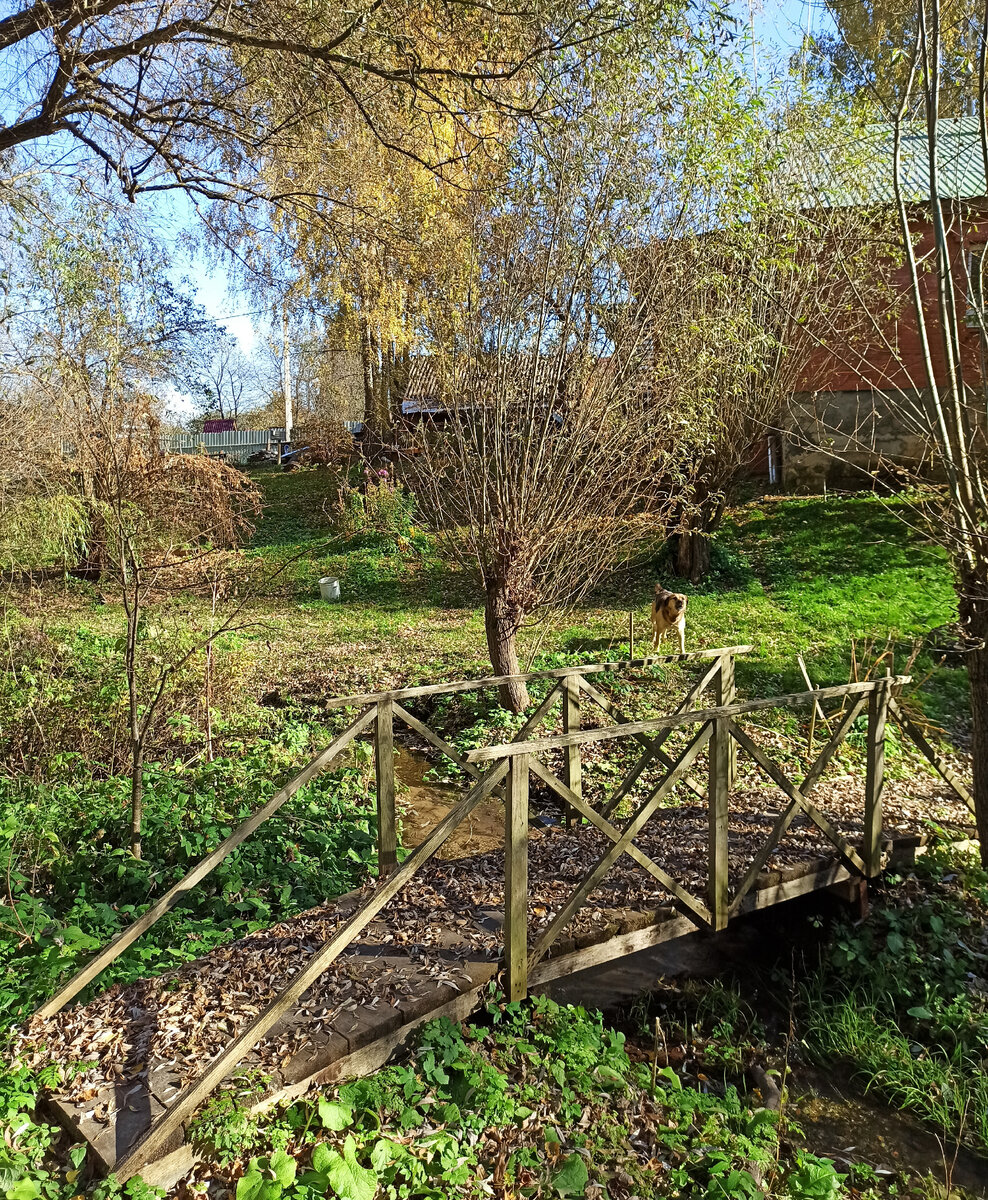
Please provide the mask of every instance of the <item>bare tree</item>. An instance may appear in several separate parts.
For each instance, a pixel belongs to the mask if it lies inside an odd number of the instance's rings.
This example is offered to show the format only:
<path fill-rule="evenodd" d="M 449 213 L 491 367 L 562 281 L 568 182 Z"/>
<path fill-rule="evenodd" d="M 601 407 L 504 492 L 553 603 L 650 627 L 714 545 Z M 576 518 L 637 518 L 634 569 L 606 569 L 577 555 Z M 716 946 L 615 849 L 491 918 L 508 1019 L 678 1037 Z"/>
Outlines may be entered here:
<path fill-rule="evenodd" d="M 434 358 L 439 416 L 420 426 L 409 468 L 419 503 L 450 545 L 478 568 L 485 592 L 485 629 L 492 665 L 497 674 L 518 673 L 517 634 L 523 623 L 542 608 L 577 602 L 588 594 L 604 572 L 651 545 L 682 498 L 687 466 L 699 460 L 695 439 L 706 435 L 688 411 L 660 403 L 643 317 L 647 297 L 619 270 L 620 252 L 637 236 L 616 198 L 626 199 L 618 167 L 573 161 L 548 165 L 543 195 L 527 192 L 524 205 L 512 201 L 494 216 L 478 213 L 476 293 L 470 306 L 453 314 Z M 528 698 L 524 683 L 512 682 L 501 688 L 501 702 L 515 712 L 525 708 Z"/>
<path fill-rule="evenodd" d="M 898 479 L 913 484 L 925 501 L 923 511 L 929 533 L 949 554 L 954 567 L 960 620 L 966 644 L 971 703 L 974 800 L 983 863 L 988 864 L 988 478 L 988 383 L 985 371 L 988 323 L 982 277 L 985 180 L 988 167 L 988 9 L 983 9 L 977 27 L 978 86 L 972 115 L 941 122 L 939 113 L 945 55 L 941 0 L 915 0 L 915 22 L 911 21 L 906 63 L 893 98 L 881 114 L 884 130 L 869 129 L 864 139 L 871 147 L 871 189 L 855 191 L 855 180 L 841 180 L 842 202 L 874 206 L 876 185 L 886 197 L 900 227 L 896 254 L 886 262 L 886 289 L 898 295 L 902 310 L 898 322 L 887 321 L 888 307 L 867 291 L 856 295 L 858 314 L 867 321 L 867 345 L 854 354 L 831 345 L 830 358 L 858 374 L 869 372 L 877 406 L 894 409 L 896 423 L 922 451 L 911 463 L 893 463 Z M 838 456 L 865 450 L 880 467 L 881 454 L 858 425 L 836 424 L 829 412 L 819 418 L 829 426 L 824 448 Z M 917 110 L 924 115 L 918 122 L 906 118 Z"/>
<path fill-rule="evenodd" d="M 709 435 L 703 464 L 694 472 L 696 481 L 673 539 L 676 574 L 697 583 L 709 571 L 712 541 L 736 487 L 749 476 L 764 439 L 780 434 L 790 396 L 797 391 L 810 351 L 817 352 L 836 335 L 835 314 L 840 314 L 840 341 L 845 347 L 853 330 L 846 314 L 856 294 L 877 276 L 888 244 L 879 222 L 856 209 L 804 210 L 805 192 L 788 188 L 768 197 L 748 196 L 749 212 L 718 231 L 651 248 L 648 290 L 654 309 L 649 313 L 656 356 L 667 393 L 689 393 L 706 406 Z M 849 273 L 845 279 L 831 269 L 836 258 Z"/>
<path fill-rule="evenodd" d="M 202 395 L 200 402 L 203 415 L 235 420 L 245 411 L 254 405 L 257 399 L 257 382 L 255 365 L 242 351 L 234 337 L 225 334 L 219 341 L 214 352 L 205 364 L 200 384 Z"/>

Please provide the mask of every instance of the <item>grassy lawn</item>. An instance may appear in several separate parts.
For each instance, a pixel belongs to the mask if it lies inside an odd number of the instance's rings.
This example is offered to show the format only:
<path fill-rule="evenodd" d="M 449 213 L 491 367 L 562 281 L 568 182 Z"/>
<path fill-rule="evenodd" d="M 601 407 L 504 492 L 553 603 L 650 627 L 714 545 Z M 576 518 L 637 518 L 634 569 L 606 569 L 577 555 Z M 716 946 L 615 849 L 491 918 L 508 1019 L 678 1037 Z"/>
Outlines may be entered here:
<path fill-rule="evenodd" d="M 821 498 L 759 497 L 731 511 L 716 541 L 713 576 L 697 590 L 670 575 L 659 540 L 653 560 L 604 581 L 586 604 L 565 613 L 542 613 L 519 635 L 523 668 L 627 655 L 628 610 L 634 611 L 639 652 L 645 648 L 651 592 L 657 579 L 689 593 L 688 649 L 750 643 L 755 649 L 737 665 L 741 695 L 769 695 L 803 688 L 795 656 L 804 655 L 815 684 L 841 683 L 850 677 L 853 641 L 859 663 L 873 661 L 891 640 L 897 669 L 904 667 L 915 639 L 955 618 L 956 604 L 946 556 L 909 524 L 909 506 L 868 495 Z M 418 531 L 395 541 L 375 535 L 341 540 L 330 525 L 335 488 L 329 471 L 259 472 L 266 507 L 238 572 L 249 577 L 251 593 L 238 623 L 243 627 L 224 641 L 228 672 L 227 704 L 248 709 L 271 688 L 307 700 L 347 692 L 489 674 L 479 582 L 467 567 L 444 560 L 431 537 Z M 122 626 L 120 607 L 100 600 L 90 585 L 74 584 L 68 589 L 53 587 L 23 603 L 24 616 L 57 634 L 114 639 Z M 924 653 L 912 668 L 915 679 L 926 677 L 922 702 L 932 719 L 963 735 L 967 702 L 965 671 L 939 666 Z M 330 605 L 319 600 L 318 580 L 323 574 L 340 577 L 343 603 Z M 180 620 L 205 622 L 207 600 L 183 595 Z"/>
<path fill-rule="evenodd" d="M 660 544 L 653 561 L 603 583 L 587 604 L 565 614 L 546 614 L 521 633 L 523 664 L 538 667 L 558 653 L 600 658 L 627 654 L 628 610 L 634 610 L 640 649 L 645 643 L 651 594 L 656 579 L 690 592 L 689 648 L 751 643 L 755 650 L 738 668 L 739 689 L 751 695 L 802 688 L 796 655 L 804 654 L 816 683 L 837 683 L 849 679 L 852 640 L 858 644 L 858 658 L 876 657 L 891 637 L 899 667 L 907 660 L 913 639 L 954 619 L 956 610 L 950 570 L 943 554 L 907 524 L 908 508 L 867 496 L 757 499 L 733 510 L 717 540 L 713 577 L 698 590 L 674 579 L 664 566 Z M 267 625 L 254 639 L 265 646 L 263 673 L 268 680 L 314 694 L 488 673 L 479 586 L 469 571 L 442 561 L 427 537 L 405 546 L 360 545 L 353 549 L 333 539 L 322 509 L 326 485 L 318 471 L 262 475 L 267 505 L 250 553 L 268 569 L 289 562 L 257 606 Z M 943 721 L 963 712 L 966 688 L 962 670 L 938 669 L 926 686 L 930 714 Z M 344 602 L 331 607 L 318 600 L 318 578 L 324 573 L 340 577 Z M 923 656 L 913 673 L 924 676 L 934 664 Z"/>

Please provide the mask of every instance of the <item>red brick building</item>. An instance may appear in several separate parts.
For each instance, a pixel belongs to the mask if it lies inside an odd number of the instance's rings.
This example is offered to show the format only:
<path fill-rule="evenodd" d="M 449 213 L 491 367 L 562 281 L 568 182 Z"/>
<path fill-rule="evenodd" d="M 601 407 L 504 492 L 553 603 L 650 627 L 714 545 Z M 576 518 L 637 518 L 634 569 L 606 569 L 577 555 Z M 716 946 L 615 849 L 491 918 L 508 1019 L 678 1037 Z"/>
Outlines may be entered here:
<path fill-rule="evenodd" d="M 786 485 L 815 492 L 825 486 L 859 487 L 874 473 L 894 473 L 895 466 L 923 470 L 929 463 L 932 434 L 917 417 L 919 396 L 929 385 L 907 261 L 903 253 L 900 262 L 890 261 L 887 275 L 871 297 L 854 298 L 868 305 L 868 312 L 849 312 L 847 337 L 827 337 L 828 348 L 811 353 L 784 427 L 781 451 Z M 983 320 L 988 280 L 988 193 L 978 121 L 974 117 L 940 120 L 938 152 L 941 200 L 953 257 L 955 302 L 963 321 L 960 339 L 961 368 L 967 384 L 979 387 L 986 377 Z M 900 178 L 920 263 L 919 285 L 934 376 L 939 387 L 946 383 L 944 343 L 937 305 L 938 278 L 933 257 L 927 132 L 924 124 L 903 132 Z M 852 183 L 820 188 L 820 204 L 827 207 L 862 206 L 895 210 L 892 130 L 871 128 L 860 174 Z"/>

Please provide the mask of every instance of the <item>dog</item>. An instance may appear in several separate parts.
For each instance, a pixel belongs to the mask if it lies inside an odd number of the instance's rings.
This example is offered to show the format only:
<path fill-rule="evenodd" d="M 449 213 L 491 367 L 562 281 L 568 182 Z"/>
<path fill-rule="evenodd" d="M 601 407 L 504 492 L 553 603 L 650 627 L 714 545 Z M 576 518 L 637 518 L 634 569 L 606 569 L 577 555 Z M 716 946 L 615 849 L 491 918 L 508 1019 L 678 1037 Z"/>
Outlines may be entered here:
<path fill-rule="evenodd" d="M 671 629 L 675 629 L 678 636 L 680 654 L 685 653 L 685 612 L 687 605 L 687 597 L 683 594 L 669 592 L 661 584 L 656 584 L 650 617 L 653 630 L 652 651 L 657 650 L 662 639 Z"/>

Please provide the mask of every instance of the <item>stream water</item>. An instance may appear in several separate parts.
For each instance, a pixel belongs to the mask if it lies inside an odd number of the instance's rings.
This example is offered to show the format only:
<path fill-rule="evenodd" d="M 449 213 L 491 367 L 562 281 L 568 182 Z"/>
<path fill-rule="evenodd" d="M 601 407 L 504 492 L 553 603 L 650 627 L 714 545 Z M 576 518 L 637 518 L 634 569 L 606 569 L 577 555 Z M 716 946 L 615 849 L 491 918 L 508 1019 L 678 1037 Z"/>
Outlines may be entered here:
<path fill-rule="evenodd" d="M 988 1161 L 949 1143 L 945 1146 L 908 1116 L 890 1108 L 845 1077 L 829 1076 L 802 1066 L 791 1074 L 789 1089 L 791 1111 L 805 1135 L 807 1148 L 819 1155 L 834 1159 L 840 1168 L 851 1162 L 866 1163 L 881 1174 L 908 1171 L 922 1178 L 931 1173 L 937 1181 L 988 1199 Z M 745 961 L 752 953 L 764 952 L 765 939 L 750 931 L 751 922 L 719 935 L 724 948 L 719 955 L 710 956 L 710 939 L 701 939 L 696 946 L 683 945 L 676 958 L 670 959 L 671 944 L 664 957 L 649 958 L 657 952 L 640 952 L 614 966 L 583 972 L 552 990 L 558 1000 L 608 1008 L 633 999 L 637 991 L 645 990 L 672 967 L 679 974 L 717 975 Z M 431 765 L 427 755 L 403 746 L 397 748 L 396 773 L 400 785 L 397 802 L 402 818 L 405 845 L 417 845 L 462 796 L 461 788 L 426 780 Z M 501 801 L 491 800 L 481 804 L 443 846 L 439 855 L 450 860 L 503 846 L 504 810 Z M 778 937 L 778 954 L 787 955 L 787 937 Z"/>
<path fill-rule="evenodd" d="M 946 1183 L 977 1196 L 988 1196 L 988 1161 L 949 1141 L 942 1143 L 907 1115 L 890 1109 L 878 1099 L 863 1094 L 852 1080 L 826 1076 L 801 1067 L 793 1076 L 790 1087 L 796 1121 L 804 1130 L 808 1146 L 817 1154 L 832 1158 L 840 1168 L 851 1162 L 866 1163 L 880 1173 L 908 1170 L 922 1176 L 929 1173 L 942 1185 Z"/>

